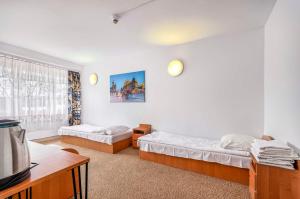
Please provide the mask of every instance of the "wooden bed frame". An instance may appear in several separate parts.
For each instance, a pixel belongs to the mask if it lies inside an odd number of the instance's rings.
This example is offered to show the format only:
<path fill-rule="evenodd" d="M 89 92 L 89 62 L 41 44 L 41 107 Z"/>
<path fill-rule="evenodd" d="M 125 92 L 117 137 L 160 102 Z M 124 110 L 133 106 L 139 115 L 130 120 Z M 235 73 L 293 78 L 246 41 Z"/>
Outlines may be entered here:
<path fill-rule="evenodd" d="M 191 171 L 210 176 L 226 180 L 238 183 L 245 185 L 249 185 L 249 169 L 225 165 L 217 163 L 191 159 L 177 157 L 161 154 L 151 152 L 147 152 L 139 150 L 139 155 L 141 159 L 147 160 L 166 165 L 173 167 Z M 273 140 L 273 137 L 266 135 L 264 135 L 260 138 L 268 141 Z"/>
<path fill-rule="evenodd" d="M 88 148 L 96 150 L 103 152 L 114 154 L 122 150 L 127 148 L 131 145 L 131 141 L 132 141 L 131 137 L 114 143 L 111 145 L 83 138 L 72 136 L 63 135 L 61 136 L 60 137 L 62 142 L 64 142 L 70 144 Z"/>
<path fill-rule="evenodd" d="M 140 159 L 147 160 L 166 165 L 173 167 L 182 169 L 196 172 L 202 174 L 230 181 L 246 185 L 249 185 L 249 169 L 245 169 L 231 166 L 224 165 L 217 163 L 210 162 L 185 158 L 176 157 L 167 155 L 150 152 L 140 151 L 139 152 Z"/>

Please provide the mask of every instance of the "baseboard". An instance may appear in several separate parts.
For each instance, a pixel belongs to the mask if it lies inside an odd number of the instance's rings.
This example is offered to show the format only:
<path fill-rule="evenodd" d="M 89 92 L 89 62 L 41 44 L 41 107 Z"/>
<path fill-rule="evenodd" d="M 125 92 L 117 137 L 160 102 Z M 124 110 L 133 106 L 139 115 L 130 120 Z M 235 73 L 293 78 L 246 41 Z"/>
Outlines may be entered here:
<path fill-rule="evenodd" d="M 29 140 L 35 140 L 51 137 L 56 136 L 58 135 L 57 131 L 59 130 L 56 129 L 46 129 L 48 130 L 43 130 L 31 131 L 27 131 L 26 134 L 26 138 Z"/>

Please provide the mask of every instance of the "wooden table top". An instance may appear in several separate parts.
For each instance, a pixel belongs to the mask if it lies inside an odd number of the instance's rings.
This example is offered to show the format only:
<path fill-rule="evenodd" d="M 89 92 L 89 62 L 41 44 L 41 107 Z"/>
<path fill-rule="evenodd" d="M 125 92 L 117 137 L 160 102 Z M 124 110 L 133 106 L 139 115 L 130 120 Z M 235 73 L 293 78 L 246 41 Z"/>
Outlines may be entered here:
<path fill-rule="evenodd" d="M 39 164 L 31 170 L 31 176 L 27 179 L 21 183 L 7 189 L 0 191 L 0 199 L 6 198 L 19 192 L 42 182 L 52 177 L 60 174 L 85 163 L 89 162 L 89 158 L 84 156 L 79 155 L 64 151 L 60 149 L 53 147 L 40 144 L 33 142 L 29 142 L 29 148 L 31 157 L 31 161 Z"/>

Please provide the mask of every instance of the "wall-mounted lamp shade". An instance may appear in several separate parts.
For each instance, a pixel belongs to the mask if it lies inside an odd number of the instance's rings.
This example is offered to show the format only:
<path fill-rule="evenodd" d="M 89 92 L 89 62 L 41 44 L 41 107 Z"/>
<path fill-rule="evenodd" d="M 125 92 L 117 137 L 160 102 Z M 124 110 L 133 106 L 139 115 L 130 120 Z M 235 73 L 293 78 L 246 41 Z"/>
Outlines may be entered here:
<path fill-rule="evenodd" d="M 178 76 L 183 72 L 184 66 L 182 61 L 178 60 L 173 60 L 169 63 L 168 67 L 168 71 L 169 75 L 173 76 L 174 77 Z"/>
<path fill-rule="evenodd" d="M 90 75 L 89 80 L 91 85 L 96 85 L 98 81 L 98 75 L 95 73 L 94 73 Z"/>

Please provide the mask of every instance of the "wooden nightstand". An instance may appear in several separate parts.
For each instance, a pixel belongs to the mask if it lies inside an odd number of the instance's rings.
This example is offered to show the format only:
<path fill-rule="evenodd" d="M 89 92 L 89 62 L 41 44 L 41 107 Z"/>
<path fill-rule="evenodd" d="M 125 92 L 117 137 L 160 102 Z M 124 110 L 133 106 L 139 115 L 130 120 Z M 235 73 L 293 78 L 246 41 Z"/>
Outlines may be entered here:
<path fill-rule="evenodd" d="M 299 171 L 300 159 L 296 163 L 296 170 L 290 170 L 277 167 L 260 164 L 259 165 L 253 156 L 249 172 L 249 190 L 251 199 L 290 199 L 299 199 L 300 195 L 300 191 L 299 187 L 300 181 L 300 169 Z"/>
<path fill-rule="evenodd" d="M 286 199 L 286 198 L 291 199 L 299 199 L 300 193 L 299 184 L 300 186 L 300 160 L 297 160 L 295 164 L 296 165 L 295 170 L 290 170 L 258 163 L 252 155 L 252 160 L 249 171 L 249 190 L 251 199 Z M 273 140 L 273 137 L 265 135 L 261 138 L 268 141 Z"/>
<path fill-rule="evenodd" d="M 147 134 L 151 133 L 151 125 L 149 124 L 140 124 L 139 127 L 133 129 L 132 140 L 132 144 L 133 148 L 138 148 L 137 143 L 138 138 Z"/>

